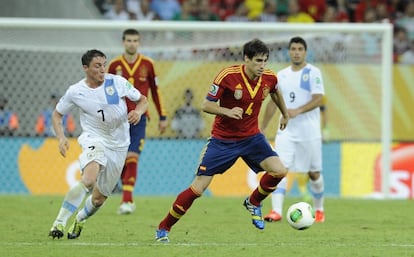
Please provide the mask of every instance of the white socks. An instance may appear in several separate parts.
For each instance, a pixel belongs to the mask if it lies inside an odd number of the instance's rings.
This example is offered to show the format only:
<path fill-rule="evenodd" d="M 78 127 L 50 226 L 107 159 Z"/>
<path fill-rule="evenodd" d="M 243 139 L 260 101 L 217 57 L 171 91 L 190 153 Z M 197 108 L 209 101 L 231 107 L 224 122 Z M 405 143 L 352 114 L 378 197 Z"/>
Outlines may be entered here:
<path fill-rule="evenodd" d="M 91 195 L 85 200 L 85 204 L 84 207 L 80 210 L 76 216 L 76 220 L 79 222 L 85 220 L 94 214 L 95 214 L 99 207 L 94 206 L 92 202 L 92 195 Z"/>
<path fill-rule="evenodd" d="M 278 213 L 278 214 L 283 215 L 282 211 L 284 199 L 286 192 L 287 180 L 285 176 L 279 183 L 277 186 L 276 190 L 273 192 L 271 196 L 272 210 Z"/>
<path fill-rule="evenodd" d="M 79 182 L 69 190 L 66 195 L 64 199 L 61 207 L 59 212 L 53 225 L 62 224 L 65 226 L 67 221 L 72 215 L 79 207 L 84 199 L 84 198 L 88 192 L 88 189 L 80 182 Z"/>
<path fill-rule="evenodd" d="M 315 210 L 319 210 L 323 211 L 324 209 L 324 182 L 322 174 L 320 174 L 320 177 L 316 180 L 314 181 L 310 179 L 309 181 L 310 185 L 310 190 L 313 197 L 314 205 Z"/>
<path fill-rule="evenodd" d="M 324 183 L 323 176 L 321 173 L 320 176 L 317 180 L 314 181 L 309 178 L 310 190 L 313 197 L 313 201 L 314 209 L 324 211 Z M 287 179 L 285 176 L 277 186 L 276 190 L 273 192 L 271 196 L 272 210 L 282 215 L 284 198 L 286 193 Z"/>

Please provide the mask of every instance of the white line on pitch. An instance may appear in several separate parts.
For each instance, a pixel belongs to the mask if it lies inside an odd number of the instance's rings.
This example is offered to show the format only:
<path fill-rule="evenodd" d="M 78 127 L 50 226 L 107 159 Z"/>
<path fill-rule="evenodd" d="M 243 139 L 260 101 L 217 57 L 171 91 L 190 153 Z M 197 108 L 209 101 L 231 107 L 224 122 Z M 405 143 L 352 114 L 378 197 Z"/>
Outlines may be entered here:
<path fill-rule="evenodd" d="M 127 246 L 145 247 L 148 246 L 174 246 L 197 247 L 204 246 L 227 247 L 232 247 L 249 246 L 253 247 L 260 246 L 298 246 L 301 244 L 295 243 L 216 243 L 212 242 L 202 243 L 172 243 L 174 242 L 167 243 L 147 243 L 143 242 L 139 243 L 134 242 L 128 243 L 110 243 L 104 242 L 100 243 L 86 242 L 73 242 L 63 241 L 59 242 L 55 241 L 51 241 L 47 242 L 0 242 L 0 246 L 35 246 L 50 245 L 54 244 L 63 245 L 92 246 L 122 247 Z M 405 247 L 409 248 L 414 247 L 414 244 L 397 244 L 393 243 L 389 244 L 375 244 L 374 242 L 373 246 L 380 247 Z M 336 243 L 330 243 L 329 246 L 332 247 L 348 247 L 352 246 L 356 247 L 360 246 L 356 244 Z M 368 246 L 365 243 L 364 246 Z"/>

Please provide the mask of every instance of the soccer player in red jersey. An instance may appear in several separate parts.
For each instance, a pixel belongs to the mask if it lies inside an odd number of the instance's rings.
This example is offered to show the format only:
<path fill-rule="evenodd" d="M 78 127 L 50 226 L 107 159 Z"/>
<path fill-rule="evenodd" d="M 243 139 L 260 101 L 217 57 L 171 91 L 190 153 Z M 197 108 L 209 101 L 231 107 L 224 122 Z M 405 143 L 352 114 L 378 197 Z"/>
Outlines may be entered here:
<path fill-rule="evenodd" d="M 267 171 L 262 177 L 257 188 L 242 203 L 251 215 L 253 225 L 259 229 L 264 229 L 264 223 L 261 211 L 262 201 L 271 193 L 286 174 L 287 170 L 258 127 L 258 116 L 264 99 L 269 95 L 281 112 L 280 125 L 281 130 L 285 128 L 289 119 L 285 103 L 277 85 L 277 78 L 275 73 L 265 67 L 268 61 L 269 49 L 267 45 L 258 39 L 253 39 L 243 45 L 243 52 L 244 64 L 236 65 L 225 68 L 216 76 L 202 106 L 203 111 L 210 114 L 216 115 L 212 130 L 211 136 L 202 152 L 202 157 L 199 164 L 196 175 L 191 185 L 178 195 L 166 217 L 160 222 L 156 234 L 156 241 L 163 242 L 169 242 L 168 235 L 173 225 L 186 213 L 193 203 L 207 188 L 216 174 L 222 174 L 232 166 L 240 156 L 254 172 Z"/>
<path fill-rule="evenodd" d="M 157 76 L 154 67 L 153 61 L 149 58 L 139 53 L 138 49 L 140 42 L 140 35 L 138 31 L 134 29 L 126 29 L 123 33 L 122 40 L 125 51 L 122 55 L 117 57 L 111 61 L 108 67 L 108 72 L 114 74 L 120 75 L 124 77 L 146 97 L 150 90 L 152 98 L 159 116 L 159 130 L 161 134 L 165 132 L 167 125 L 167 119 L 165 110 L 164 110 L 160 92 L 157 82 Z M 130 125 L 130 145 L 121 177 L 122 185 L 122 201 L 118 211 L 119 214 L 131 214 L 135 209 L 135 204 L 133 201 L 133 193 L 137 178 L 139 157 L 144 146 L 147 119 L 149 119 L 148 111 L 142 117 L 140 122 L 136 125 Z M 127 100 L 128 111 L 135 109 L 135 104 Z"/>

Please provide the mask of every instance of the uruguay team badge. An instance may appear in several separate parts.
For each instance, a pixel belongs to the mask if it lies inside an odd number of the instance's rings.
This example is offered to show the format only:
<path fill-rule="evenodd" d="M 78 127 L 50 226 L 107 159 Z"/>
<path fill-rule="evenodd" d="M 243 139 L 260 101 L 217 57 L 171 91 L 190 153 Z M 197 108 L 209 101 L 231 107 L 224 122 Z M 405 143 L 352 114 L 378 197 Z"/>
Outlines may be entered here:
<path fill-rule="evenodd" d="M 106 94 L 110 96 L 112 96 L 114 94 L 115 90 L 113 86 L 110 86 L 106 87 Z"/>

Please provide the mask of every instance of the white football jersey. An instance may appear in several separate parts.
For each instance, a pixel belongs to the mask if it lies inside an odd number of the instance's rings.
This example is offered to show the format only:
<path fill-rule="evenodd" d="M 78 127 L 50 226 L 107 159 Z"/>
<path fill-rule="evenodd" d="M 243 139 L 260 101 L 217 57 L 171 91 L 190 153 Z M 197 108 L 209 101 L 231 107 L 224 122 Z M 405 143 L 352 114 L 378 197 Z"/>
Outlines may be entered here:
<path fill-rule="evenodd" d="M 303 105 L 311 101 L 313 94 L 324 94 L 324 87 L 321 72 L 318 68 L 308 63 L 301 71 L 292 71 L 291 66 L 288 67 L 282 70 L 277 73 L 278 79 L 278 86 L 282 92 L 287 109 L 293 109 Z M 289 120 L 287 127 L 283 130 L 278 129 L 277 136 L 282 135 L 289 137 L 292 141 L 306 141 L 321 138 L 320 109 L 316 107 L 315 109 L 301 114 L 296 117 Z"/>
<path fill-rule="evenodd" d="M 106 74 L 104 83 L 97 88 L 91 88 L 87 86 L 84 79 L 69 87 L 57 105 L 55 110 L 64 115 L 71 111 L 74 107 L 79 107 L 80 123 L 82 129 L 82 133 L 78 139 L 85 138 L 97 140 L 103 144 L 107 148 L 116 150 L 127 147 L 130 143 L 129 128 L 129 124 L 127 118 L 127 109 L 125 97 L 133 101 L 138 101 L 142 94 L 135 88 L 124 78 L 120 76 L 111 74 Z"/>

